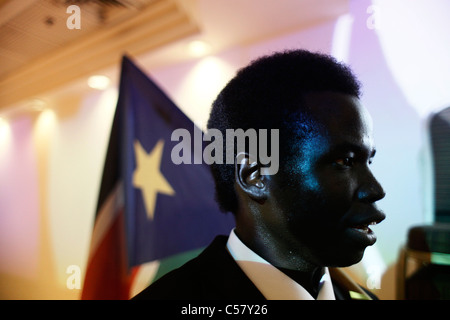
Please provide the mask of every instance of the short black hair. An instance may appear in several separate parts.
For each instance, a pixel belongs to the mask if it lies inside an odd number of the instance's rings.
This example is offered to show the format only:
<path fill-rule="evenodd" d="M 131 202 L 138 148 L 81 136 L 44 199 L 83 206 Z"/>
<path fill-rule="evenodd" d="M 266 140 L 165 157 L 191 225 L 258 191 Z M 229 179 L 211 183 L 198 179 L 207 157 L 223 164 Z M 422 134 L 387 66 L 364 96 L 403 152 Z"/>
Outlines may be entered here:
<path fill-rule="evenodd" d="M 327 91 L 342 93 L 360 97 L 360 84 L 348 66 L 325 54 L 298 49 L 280 52 L 265 56 L 253 61 L 246 67 L 238 71 L 236 75 L 223 89 L 213 103 L 207 125 L 208 129 L 214 128 L 220 130 L 225 137 L 226 129 L 274 129 L 280 129 L 280 154 L 287 151 L 292 140 L 292 128 L 289 124 L 295 122 L 295 127 L 303 126 L 302 121 L 307 121 L 304 116 L 299 116 L 305 107 L 302 98 L 305 93 Z M 222 211 L 235 213 L 238 208 L 238 199 L 234 189 L 235 175 L 235 166 L 231 164 L 220 164 L 212 163 L 210 167 L 215 182 L 216 194 L 216 199 Z"/>

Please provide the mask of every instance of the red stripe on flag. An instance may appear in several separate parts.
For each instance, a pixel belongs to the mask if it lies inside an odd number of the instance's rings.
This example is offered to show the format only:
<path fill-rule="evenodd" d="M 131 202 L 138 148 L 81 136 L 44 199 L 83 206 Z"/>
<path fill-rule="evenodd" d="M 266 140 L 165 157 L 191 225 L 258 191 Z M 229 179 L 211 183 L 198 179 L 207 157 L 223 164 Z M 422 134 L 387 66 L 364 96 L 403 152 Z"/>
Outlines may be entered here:
<path fill-rule="evenodd" d="M 95 252 L 91 252 L 91 256 L 87 268 L 81 299 L 129 299 L 131 283 L 138 269 L 136 268 L 129 272 L 127 262 L 124 221 L 124 210 L 122 206 L 114 218 L 114 219 L 99 242 Z"/>

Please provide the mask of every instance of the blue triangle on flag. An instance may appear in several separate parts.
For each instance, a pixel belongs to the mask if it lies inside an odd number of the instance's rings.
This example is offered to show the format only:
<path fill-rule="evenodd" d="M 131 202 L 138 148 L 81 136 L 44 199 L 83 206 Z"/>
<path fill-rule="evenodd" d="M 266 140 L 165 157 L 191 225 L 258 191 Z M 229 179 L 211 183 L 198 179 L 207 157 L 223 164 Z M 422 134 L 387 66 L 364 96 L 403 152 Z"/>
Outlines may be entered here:
<path fill-rule="evenodd" d="M 228 234 L 234 226 L 234 219 L 231 213 L 225 214 L 220 211 L 214 199 L 214 183 L 207 164 L 174 164 L 171 158 L 171 151 L 180 141 L 171 141 L 172 131 L 183 128 L 189 131 L 193 140 L 195 130 L 200 130 L 194 124 L 167 96 L 149 77 L 136 67 L 128 57 L 123 57 L 119 96 L 114 122 L 119 131 L 120 149 L 120 174 L 125 192 L 125 205 L 127 248 L 130 266 L 164 258 L 179 253 L 207 246 L 217 234 Z M 159 170 L 161 177 L 173 192 L 154 192 L 154 201 L 146 201 L 145 188 L 136 186 L 135 176 L 137 167 L 136 142 L 138 142 L 147 155 L 151 155 L 160 141 L 162 146 Z M 145 179 L 145 186 L 152 185 L 150 189 L 155 190 L 155 185 L 158 181 L 153 175 Z M 149 218 L 149 202 L 153 210 L 152 218 Z"/>

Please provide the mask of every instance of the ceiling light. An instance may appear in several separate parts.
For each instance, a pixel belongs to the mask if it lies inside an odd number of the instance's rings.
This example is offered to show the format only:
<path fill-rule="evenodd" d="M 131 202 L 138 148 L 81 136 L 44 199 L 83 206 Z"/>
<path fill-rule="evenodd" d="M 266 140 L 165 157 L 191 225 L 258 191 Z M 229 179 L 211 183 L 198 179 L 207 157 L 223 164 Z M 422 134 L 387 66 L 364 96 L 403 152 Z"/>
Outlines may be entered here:
<path fill-rule="evenodd" d="M 9 125 L 6 119 L 0 117 L 0 140 L 3 140 L 5 136 L 9 133 Z"/>
<path fill-rule="evenodd" d="M 95 75 L 90 77 L 89 76 L 88 83 L 89 87 L 93 88 L 94 89 L 102 90 L 106 89 L 109 85 L 110 84 L 110 80 L 107 76 L 101 75 Z"/>
<path fill-rule="evenodd" d="M 202 56 L 209 52 L 211 49 L 211 48 L 210 44 L 204 41 L 200 40 L 194 40 L 189 43 L 189 50 L 192 55 L 197 57 Z"/>

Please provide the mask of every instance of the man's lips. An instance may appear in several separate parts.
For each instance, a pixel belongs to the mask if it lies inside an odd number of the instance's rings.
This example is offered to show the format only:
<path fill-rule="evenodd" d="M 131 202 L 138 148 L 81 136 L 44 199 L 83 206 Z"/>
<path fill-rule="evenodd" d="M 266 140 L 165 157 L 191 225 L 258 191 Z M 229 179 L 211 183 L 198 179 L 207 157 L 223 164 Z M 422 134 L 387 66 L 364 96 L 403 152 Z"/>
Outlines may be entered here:
<path fill-rule="evenodd" d="M 351 227 L 352 228 L 358 230 L 358 231 L 368 233 L 373 231 L 368 227 L 372 225 L 376 225 L 380 222 L 374 221 L 373 221 L 367 224 L 363 224 Z"/>
<path fill-rule="evenodd" d="M 385 219 L 385 214 L 375 208 L 371 208 L 370 210 L 366 211 L 362 214 L 354 215 L 350 221 L 346 224 L 348 232 L 352 239 L 365 245 L 373 245 L 376 241 L 376 236 L 370 227 L 378 224 Z"/>
<path fill-rule="evenodd" d="M 386 217 L 384 213 L 372 206 L 364 210 L 358 210 L 358 213 L 351 215 L 346 224 L 349 227 L 365 231 L 370 230 L 369 226 L 378 224 L 383 221 Z"/>

